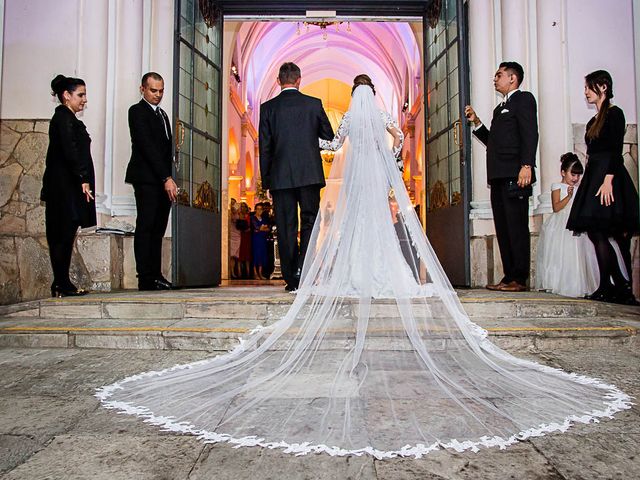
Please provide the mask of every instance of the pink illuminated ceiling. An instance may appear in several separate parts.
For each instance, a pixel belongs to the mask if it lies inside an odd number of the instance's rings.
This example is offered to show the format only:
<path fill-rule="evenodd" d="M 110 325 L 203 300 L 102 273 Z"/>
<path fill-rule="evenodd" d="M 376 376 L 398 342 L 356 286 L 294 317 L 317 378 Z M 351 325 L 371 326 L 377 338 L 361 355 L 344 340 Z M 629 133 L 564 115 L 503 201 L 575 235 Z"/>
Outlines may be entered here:
<path fill-rule="evenodd" d="M 339 32 L 334 25 L 327 28 L 327 38 L 323 40 L 323 33 L 318 26 L 310 26 L 308 31 L 302 23 L 290 22 L 244 22 L 240 27 L 235 44 L 234 61 L 238 66 L 243 85 L 244 101 L 257 113 L 259 104 L 274 96 L 279 90 L 275 81 L 279 66 L 286 61 L 292 61 L 299 65 L 302 71 L 302 86 L 326 79 L 334 79 L 350 85 L 354 76 L 364 72 L 371 75 L 383 107 L 397 116 L 406 97 L 413 102 L 421 88 L 421 54 L 414 31 L 409 23 L 379 22 L 365 22 L 351 23 L 349 33 L 346 22 L 339 26 Z M 418 36 L 422 33 L 418 27 Z"/>

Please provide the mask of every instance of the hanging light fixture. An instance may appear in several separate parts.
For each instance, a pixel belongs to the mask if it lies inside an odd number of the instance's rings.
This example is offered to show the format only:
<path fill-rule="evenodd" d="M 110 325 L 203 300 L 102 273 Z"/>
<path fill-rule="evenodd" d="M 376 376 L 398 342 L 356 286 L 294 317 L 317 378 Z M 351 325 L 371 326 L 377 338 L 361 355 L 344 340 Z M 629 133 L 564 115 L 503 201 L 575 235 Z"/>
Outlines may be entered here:
<path fill-rule="evenodd" d="M 327 40 L 328 36 L 328 27 L 335 25 L 337 33 L 340 31 L 340 25 L 344 22 L 340 21 L 306 21 L 302 23 L 306 29 L 306 33 L 308 33 L 311 25 L 318 27 L 322 33 L 323 40 Z M 300 26 L 300 22 L 298 22 L 297 25 L 296 36 L 301 34 Z M 351 31 L 350 22 L 347 22 L 347 26 L 346 30 L 349 34 Z"/>

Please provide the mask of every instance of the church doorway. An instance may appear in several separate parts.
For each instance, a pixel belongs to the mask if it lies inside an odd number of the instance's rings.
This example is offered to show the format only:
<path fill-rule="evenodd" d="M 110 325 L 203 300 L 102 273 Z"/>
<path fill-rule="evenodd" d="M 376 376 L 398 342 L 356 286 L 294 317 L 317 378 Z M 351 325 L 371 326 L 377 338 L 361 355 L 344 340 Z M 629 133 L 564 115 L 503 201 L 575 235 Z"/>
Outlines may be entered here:
<path fill-rule="evenodd" d="M 241 6 L 241 2 L 221 2 L 222 10 L 213 26 L 220 38 L 217 48 L 219 55 L 214 65 L 211 86 L 219 91 L 219 133 L 212 141 L 220 154 L 210 156 L 218 161 L 217 176 L 212 178 L 212 196 L 217 199 L 216 219 L 208 225 L 220 233 L 220 244 L 208 246 L 218 257 L 214 283 L 231 279 L 237 260 L 231 258 L 237 247 L 231 237 L 236 224 L 230 213 L 231 203 L 245 203 L 252 211 L 257 204 L 268 200 L 260 184 L 258 141 L 259 104 L 278 94 L 275 80 L 280 63 L 292 60 L 302 68 L 302 92 L 321 98 L 335 131 L 349 104 L 352 78 L 359 73 L 367 73 L 373 78 L 382 107 L 398 120 L 406 138 L 402 157 L 405 165 L 404 180 L 413 202 L 439 256 L 451 265 L 444 265 L 454 284 L 468 285 L 468 165 L 465 145 L 468 129 L 460 114 L 465 98 L 463 75 L 465 56 L 460 54 L 462 45 L 457 12 L 464 2 L 451 0 L 447 2 L 431 2 L 428 12 L 424 10 L 424 2 L 405 2 L 404 8 L 390 15 L 376 2 L 380 16 L 362 16 L 368 2 L 344 2 L 337 10 L 291 14 L 291 10 L 266 16 Z M 192 248 L 187 255 L 174 246 L 174 269 L 200 258 Z M 199 220 L 188 218 L 174 230 L 178 246 L 187 235 L 180 230 L 194 231 Z M 188 100 L 186 90 L 179 86 L 178 112 Z M 332 157 L 330 152 L 322 152 L 326 176 L 330 170 Z M 196 2 L 177 1 L 194 8 L 196 21 L 200 13 Z M 182 41 L 179 58 L 192 46 Z M 179 83 L 189 79 L 181 65 Z M 297 2 L 279 2 L 294 10 Z M 212 36 L 208 31 L 204 44 L 208 47 Z M 460 248 L 452 249 L 452 243 L 459 243 Z M 193 176 L 194 168 L 184 169 Z"/>
<path fill-rule="evenodd" d="M 422 21 L 405 22 L 383 21 L 369 22 L 342 20 L 308 21 L 304 18 L 289 21 L 226 21 L 224 25 L 225 37 L 225 63 L 229 65 L 228 86 L 229 98 L 225 117 L 228 142 L 228 161 L 228 213 L 229 279 L 238 275 L 236 255 L 246 253 L 238 249 L 235 206 L 244 204 L 253 212 L 257 206 L 269 201 L 259 179 L 259 158 L 257 133 L 260 104 L 278 94 L 280 89 L 275 81 L 280 64 L 291 60 L 300 66 L 302 73 L 301 92 L 321 99 L 335 132 L 349 107 L 353 77 L 364 72 L 372 77 L 381 106 L 405 127 L 406 145 L 403 153 L 405 183 L 419 211 L 425 197 L 423 185 L 424 149 L 420 146 L 425 135 L 422 91 Z M 322 151 L 325 178 L 330 175 L 333 152 Z"/>

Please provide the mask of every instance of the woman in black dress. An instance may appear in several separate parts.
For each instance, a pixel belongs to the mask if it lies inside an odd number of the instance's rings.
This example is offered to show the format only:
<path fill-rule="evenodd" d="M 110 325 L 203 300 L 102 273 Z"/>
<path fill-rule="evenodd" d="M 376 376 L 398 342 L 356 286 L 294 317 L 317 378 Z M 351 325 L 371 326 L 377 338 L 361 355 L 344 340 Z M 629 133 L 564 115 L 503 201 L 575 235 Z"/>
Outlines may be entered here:
<path fill-rule="evenodd" d="M 568 229 L 578 233 L 586 232 L 594 245 L 600 272 L 600 283 L 598 289 L 587 297 L 594 300 L 637 305 L 631 286 L 631 258 L 630 245 L 632 236 L 640 232 L 638 194 L 623 161 L 622 151 L 626 124 L 623 111 L 609 102 L 613 97 L 613 83 L 610 74 L 602 69 L 585 76 L 585 95 L 587 102 L 596 106 L 598 112 L 587 124 L 585 137 L 588 159 L 583 179 L 577 191 L 567 225 Z M 611 242 L 618 243 L 629 279 L 624 277 Z"/>
<path fill-rule="evenodd" d="M 46 232 L 54 278 L 51 288 L 52 296 L 84 295 L 86 291 L 75 287 L 69 277 L 69 270 L 74 242 L 78 227 L 84 228 L 96 225 L 96 216 L 94 196 L 94 169 L 90 151 L 90 137 L 83 122 L 77 119 L 76 114 L 83 110 L 87 101 L 85 81 L 59 75 L 51 81 L 52 95 L 57 97 L 61 104 L 56 108 L 49 127 L 49 146 L 47 152 L 41 199 L 46 203 L 45 214 Z"/>

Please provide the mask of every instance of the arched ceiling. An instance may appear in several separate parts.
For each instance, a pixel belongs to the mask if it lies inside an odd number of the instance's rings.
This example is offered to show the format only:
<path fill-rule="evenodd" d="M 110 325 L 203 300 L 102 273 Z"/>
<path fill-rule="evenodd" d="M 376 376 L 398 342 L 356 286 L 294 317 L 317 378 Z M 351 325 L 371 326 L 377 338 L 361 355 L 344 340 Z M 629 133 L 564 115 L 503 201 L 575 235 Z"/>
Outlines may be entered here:
<path fill-rule="evenodd" d="M 300 66 L 302 73 L 302 90 L 313 84 L 317 86 L 326 80 L 333 80 L 338 83 L 323 83 L 324 87 L 343 84 L 350 86 L 356 74 L 365 73 L 371 76 L 383 107 L 397 116 L 405 98 L 416 98 L 421 83 L 421 53 L 414 33 L 409 23 L 379 22 L 342 23 L 337 31 L 335 26 L 329 26 L 326 30 L 326 40 L 319 26 L 309 25 L 308 32 L 303 23 L 289 22 L 245 22 L 240 26 L 234 47 L 235 59 L 242 81 L 243 99 L 257 116 L 259 104 L 276 95 L 280 91 L 276 81 L 279 65 L 290 60 Z M 329 101 L 324 95 L 320 95 L 324 100 Z"/>

